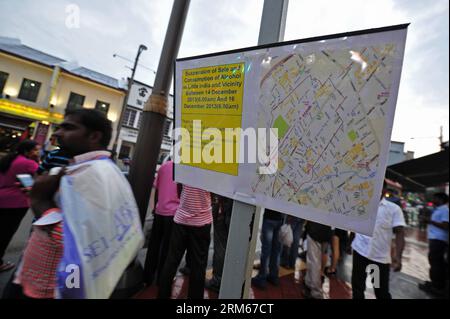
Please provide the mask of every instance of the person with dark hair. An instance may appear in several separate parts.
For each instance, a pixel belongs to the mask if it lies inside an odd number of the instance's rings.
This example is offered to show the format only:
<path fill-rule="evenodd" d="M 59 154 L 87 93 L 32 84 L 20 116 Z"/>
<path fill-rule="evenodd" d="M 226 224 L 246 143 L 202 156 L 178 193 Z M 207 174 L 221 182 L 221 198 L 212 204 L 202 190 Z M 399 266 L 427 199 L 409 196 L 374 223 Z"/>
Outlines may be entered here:
<path fill-rule="evenodd" d="M 81 123 L 87 130 L 87 134 L 94 131 L 101 133 L 102 136 L 100 142 L 101 145 L 105 150 L 111 138 L 112 125 L 110 121 L 105 117 L 103 113 L 97 110 L 87 109 L 76 109 L 74 110 L 68 110 L 65 114 L 65 116 L 78 117 Z M 57 139 L 60 147 L 59 149 L 49 152 L 43 160 L 38 170 L 38 174 L 41 174 L 45 172 L 49 172 L 53 167 L 62 167 L 67 166 L 74 153 L 85 153 L 82 151 L 77 150 L 77 145 L 60 145 L 65 141 L 61 141 L 55 133 L 51 136 Z M 69 144 L 71 143 L 69 139 Z M 111 154 L 111 158 L 113 159 Z M 70 140 L 70 133 L 69 138 Z"/>
<path fill-rule="evenodd" d="M 66 174 L 66 169 L 62 169 L 56 174 L 43 175 L 37 177 L 30 193 L 31 207 L 37 219 L 33 226 L 33 231 L 25 249 L 19 270 L 15 275 L 14 283 L 16 287 L 11 288 L 18 292 L 16 298 L 27 298 L 46 299 L 55 298 L 55 293 L 57 282 L 57 268 L 63 256 L 63 218 L 64 208 L 57 196 L 61 179 Z M 90 176 L 99 192 L 109 194 L 120 186 L 129 187 L 129 185 L 112 185 L 105 180 L 101 170 L 108 168 L 108 172 L 117 173 L 122 176 L 117 168 L 109 169 L 110 165 L 115 165 L 110 159 L 110 153 L 106 151 L 107 146 L 111 137 L 112 125 L 105 115 L 98 111 L 90 109 L 80 109 L 67 112 L 63 122 L 54 134 L 58 140 L 61 149 L 72 159 L 67 171 L 74 179 L 80 171 L 70 169 L 82 163 L 84 164 L 82 171 L 85 176 Z M 108 210 L 108 197 L 98 198 L 98 205 L 105 208 L 105 219 L 112 218 L 113 211 Z M 122 183 L 127 183 L 124 178 Z M 134 197 L 129 199 L 134 201 Z"/>
<path fill-rule="evenodd" d="M 96 144 L 104 150 L 106 150 L 112 135 L 112 124 L 101 111 L 91 109 L 77 109 L 73 110 L 68 110 L 65 114 L 65 118 L 77 118 L 77 124 L 83 125 L 84 136 L 96 141 Z M 60 130 L 56 131 L 54 135 L 58 138 L 58 142 L 61 148 L 65 150 L 70 155 L 76 155 L 84 153 L 89 147 L 89 140 L 81 144 L 77 139 L 78 145 L 73 145 L 72 140 L 72 133 L 75 131 L 73 126 L 75 121 L 65 121 L 60 125 Z M 56 134 L 57 132 L 61 132 L 61 127 L 64 132 L 64 138 L 62 139 L 60 134 Z M 77 126 L 76 134 L 81 133 Z"/>
<path fill-rule="evenodd" d="M 18 144 L 16 151 L 9 153 L 0 160 L 0 272 L 9 270 L 14 268 L 14 264 L 10 262 L 4 262 L 2 258 L 10 241 L 17 230 L 30 205 L 29 199 L 26 193 L 23 192 L 17 182 L 16 174 L 27 174 L 34 175 L 38 168 L 39 152 L 39 145 L 34 141 L 30 140 L 26 140 Z"/>
<path fill-rule="evenodd" d="M 431 216 L 432 217 L 424 218 L 424 222 L 428 224 L 429 253 L 428 257 L 430 265 L 430 280 L 418 285 L 420 289 L 430 293 L 439 297 L 443 297 L 445 294 L 446 276 L 448 276 L 448 261 L 445 260 L 445 254 L 448 254 L 449 232 L 449 218 L 448 195 L 444 193 L 436 193 L 433 197 L 433 201 L 436 207 Z"/>

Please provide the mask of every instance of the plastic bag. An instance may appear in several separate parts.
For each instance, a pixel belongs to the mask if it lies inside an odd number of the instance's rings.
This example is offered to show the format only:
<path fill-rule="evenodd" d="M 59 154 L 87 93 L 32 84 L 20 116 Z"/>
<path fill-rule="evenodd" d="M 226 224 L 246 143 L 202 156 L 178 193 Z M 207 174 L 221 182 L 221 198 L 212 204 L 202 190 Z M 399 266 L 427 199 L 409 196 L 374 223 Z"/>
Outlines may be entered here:
<path fill-rule="evenodd" d="M 293 233 L 290 224 L 283 224 L 280 229 L 279 234 L 279 239 L 282 244 L 283 245 L 289 247 L 292 245 L 293 241 Z"/>
<path fill-rule="evenodd" d="M 87 162 L 69 167 L 66 175 L 62 178 L 60 186 L 60 198 L 63 215 L 64 253 L 58 269 L 57 277 L 58 285 L 56 293 L 56 298 L 109 298 L 126 268 L 135 257 L 142 246 L 144 238 L 137 206 L 129 184 L 118 168 L 108 159 L 102 159 Z"/>

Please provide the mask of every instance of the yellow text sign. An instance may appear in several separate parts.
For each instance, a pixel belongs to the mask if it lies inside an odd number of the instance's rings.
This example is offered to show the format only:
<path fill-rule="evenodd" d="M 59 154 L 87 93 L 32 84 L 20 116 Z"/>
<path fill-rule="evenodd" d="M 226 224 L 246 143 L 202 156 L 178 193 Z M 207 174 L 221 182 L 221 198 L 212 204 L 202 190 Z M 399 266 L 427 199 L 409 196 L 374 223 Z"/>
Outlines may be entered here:
<path fill-rule="evenodd" d="M 238 176 L 238 163 L 239 137 L 231 139 L 225 139 L 225 129 L 231 129 L 240 128 L 242 124 L 242 116 L 245 63 L 240 63 L 183 70 L 182 75 L 182 86 L 181 127 L 189 131 L 189 137 L 183 136 L 181 150 L 184 155 L 181 160 L 182 164 L 232 175 Z M 232 161 L 230 162 L 229 152 L 233 149 Z M 201 131 L 199 125 L 194 125 L 194 121 L 200 121 Z M 211 157 L 215 158 L 212 162 Z"/>

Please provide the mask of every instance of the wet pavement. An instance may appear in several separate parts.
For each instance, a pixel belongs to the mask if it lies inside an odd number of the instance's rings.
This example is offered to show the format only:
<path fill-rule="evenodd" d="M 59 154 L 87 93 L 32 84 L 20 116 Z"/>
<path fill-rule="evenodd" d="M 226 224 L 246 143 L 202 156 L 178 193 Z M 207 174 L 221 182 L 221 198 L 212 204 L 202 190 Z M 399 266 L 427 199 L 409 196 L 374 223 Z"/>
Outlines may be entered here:
<path fill-rule="evenodd" d="M 421 232 L 416 228 L 408 227 L 406 230 L 406 240 L 402 263 L 403 267 L 401 272 L 391 272 L 390 279 L 390 291 L 394 299 L 430 299 L 433 297 L 418 289 L 418 284 L 423 281 L 428 279 L 428 272 L 429 266 L 427 257 L 428 251 L 428 247 L 426 237 L 426 232 Z M 295 270 L 291 270 L 280 267 L 280 282 L 278 286 L 274 286 L 269 283 L 265 289 L 260 289 L 252 286 L 249 295 L 251 299 L 305 299 L 302 292 L 303 280 L 306 269 L 305 263 L 298 257 Z M 343 255 L 338 267 L 337 275 L 330 278 L 326 277 L 323 285 L 325 299 L 351 299 L 352 295 L 351 288 L 351 279 L 352 259 L 351 255 Z M 189 279 L 180 273 L 178 273 L 174 281 L 172 293 L 172 298 L 179 299 L 187 298 L 187 290 Z M 134 298 L 141 299 L 151 299 L 157 297 L 157 286 L 151 286 L 138 293 Z M 218 294 L 205 289 L 204 299 L 214 299 L 218 298 Z M 366 299 L 374 299 L 375 297 L 372 288 L 366 291 Z M 211 269 L 209 268 L 206 277 L 211 278 Z M 259 259 L 255 259 L 255 267 L 256 269 Z M 253 276 L 257 275 L 257 270 L 253 270 Z M 212 254 L 212 250 L 210 250 L 210 258 Z"/>
<path fill-rule="evenodd" d="M 427 257 L 428 251 L 428 246 L 425 232 L 409 226 L 406 230 L 406 243 L 403 255 L 403 267 L 401 272 L 397 273 L 391 272 L 390 289 L 394 299 L 428 299 L 432 297 L 418 289 L 418 283 L 428 279 L 429 266 Z M 270 284 L 263 290 L 252 287 L 250 293 L 250 299 L 303 299 L 302 287 L 305 268 L 304 262 L 298 257 L 295 270 L 280 267 L 280 283 L 277 287 Z M 334 299 L 351 299 L 351 279 L 352 259 L 351 255 L 344 255 L 340 262 L 336 277 L 326 278 L 323 285 L 325 298 Z M 26 216 L 5 255 L 6 260 L 17 262 L 28 238 L 31 222 L 31 216 Z M 174 281 L 172 297 L 180 299 L 187 297 L 188 278 L 179 272 Z M 151 286 L 138 293 L 134 298 L 143 299 L 152 299 L 157 297 L 157 287 Z M 0 296 L 12 273 L 12 271 L 0 273 Z M 207 278 L 211 277 L 211 270 L 213 250 L 213 245 L 211 240 L 208 262 Z M 205 289 L 205 299 L 218 299 L 218 294 Z M 146 248 L 139 253 L 139 259 L 143 264 Z M 366 298 L 374 298 L 373 291 L 369 290 L 366 293 Z M 145 226 L 147 230 L 151 228 L 151 218 L 149 218 Z M 257 244 L 257 256 L 260 249 L 260 242 Z M 259 264 L 259 256 L 255 260 L 255 265 Z M 253 272 L 254 277 L 257 273 L 256 268 Z M 180 266 L 184 265 L 183 261 Z"/>

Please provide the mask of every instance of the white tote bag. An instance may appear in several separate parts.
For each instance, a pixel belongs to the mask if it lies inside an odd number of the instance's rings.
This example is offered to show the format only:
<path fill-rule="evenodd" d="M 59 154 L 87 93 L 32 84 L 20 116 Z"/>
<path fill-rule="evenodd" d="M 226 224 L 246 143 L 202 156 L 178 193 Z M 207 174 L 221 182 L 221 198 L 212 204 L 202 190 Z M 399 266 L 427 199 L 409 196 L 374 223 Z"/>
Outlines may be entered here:
<path fill-rule="evenodd" d="M 283 245 L 289 247 L 292 245 L 293 241 L 293 235 L 292 228 L 290 224 L 283 224 L 280 229 L 279 232 L 279 240 L 282 244 Z"/>
<path fill-rule="evenodd" d="M 71 166 L 67 170 L 67 174 L 62 178 L 60 186 L 60 196 L 64 225 L 63 231 L 64 237 L 64 254 L 58 269 L 58 278 L 57 298 L 109 298 L 123 273 L 126 268 L 135 257 L 143 244 L 144 238 L 137 206 L 129 184 L 118 168 L 108 159 L 99 159 Z"/>

